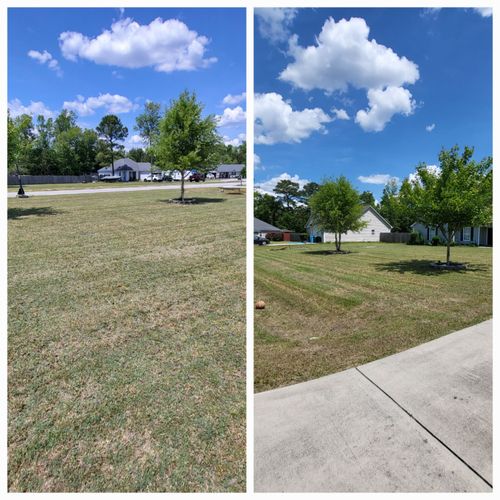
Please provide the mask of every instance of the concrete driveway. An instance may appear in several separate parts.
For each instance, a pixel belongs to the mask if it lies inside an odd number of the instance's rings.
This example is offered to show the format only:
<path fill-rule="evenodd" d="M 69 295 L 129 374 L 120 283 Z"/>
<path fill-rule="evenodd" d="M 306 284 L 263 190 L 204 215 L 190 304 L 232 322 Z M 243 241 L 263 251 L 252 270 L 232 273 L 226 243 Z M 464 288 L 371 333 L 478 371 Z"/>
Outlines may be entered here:
<path fill-rule="evenodd" d="M 490 320 L 395 355 L 349 370 L 311 381 L 255 395 L 255 491 L 312 492 L 470 492 L 491 491 L 492 475 L 492 324 Z"/>
<path fill-rule="evenodd" d="M 68 195 L 91 194 L 125 192 L 144 191 L 157 190 L 180 190 L 180 183 L 175 184 L 164 185 L 156 184 L 145 186 L 123 187 L 94 188 L 55 190 L 33 191 L 30 189 L 36 189 L 35 185 L 24 189 L 28 196 L 47 196 Z M 189 182 L 185 184 L 186 191 L 198 188 L 219 188 L 223 187 L 230 188 L 240 186 L 240 181 L 233 181 L 227 180 L 224 182 L 198 183 L 194 184 Z M 8 192 L 8 198 L 16 198 L 17 192 Z M 241 187 L 245 187 L 246 184 L 244 180 Z"/>

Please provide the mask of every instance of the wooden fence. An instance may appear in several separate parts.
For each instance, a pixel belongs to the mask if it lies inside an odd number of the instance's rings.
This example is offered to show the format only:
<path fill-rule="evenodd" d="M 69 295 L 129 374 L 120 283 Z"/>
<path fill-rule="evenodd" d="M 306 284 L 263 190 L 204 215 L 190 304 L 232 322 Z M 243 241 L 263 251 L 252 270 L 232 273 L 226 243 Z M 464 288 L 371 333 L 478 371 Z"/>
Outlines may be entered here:
<path fill-rule="evenodd" d="M 380 242 L 395 243 L 408 243 L 408 242 L 410 238 L 410 233 L 392 232 L 390 233 L 380 233 Z"/>
<path fill-rule="evenodd" d="M 23 184 L 29 185 L 40 184 L 58 184 L 73 183 L 92 182 L 96 177 L 88 174 L 79 176 L 73 175 L 23 175 L 21 176 Z M 19 184 L 19 180 L 17 175 L 8 175 L 8 185 L 10 186 Z"/>

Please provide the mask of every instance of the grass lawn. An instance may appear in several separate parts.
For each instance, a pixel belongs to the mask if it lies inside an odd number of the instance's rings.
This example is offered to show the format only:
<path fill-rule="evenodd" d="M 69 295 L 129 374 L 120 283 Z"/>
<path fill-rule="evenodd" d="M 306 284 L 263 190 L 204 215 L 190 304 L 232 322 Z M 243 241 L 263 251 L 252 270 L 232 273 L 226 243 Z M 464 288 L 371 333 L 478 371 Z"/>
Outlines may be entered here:
<path fill-rule="evenodd" d="M 346 243 L 342 248 L 353 252 L 345 255 L 334 255 L 327 253 L 335 247 L 329 244 L 302 246 L 255 248 L 255 299 L 266 301 L 266 310 L 255 310 L 255 384 L 257 392 L 315 378 L 362 364 L 409 348 L 492 317 L 492 248 L 452 247 L 452 260 L 468 263 L 467 271 L 434 271 L 429 265 L 430 261 L 445 260 L 445 247 L 438 247 L 375 243 Z"/>
<path fill-rule="evenodd" d="M 118 182 L 110 183 L 106 182 L 76 183 L 50 184 L 22 184 L 27 193 L 38 191 L 63 190 L 80 189 L 92 189 L 116 187 L 135 187 L 139 186 L 143 187 L 154 186 L 158 187 L 161 186 L 178 185 L 180 190 L 181 181 L 164 182 L 156 183 L 157 182 L 132 181 L 130 182 Z M 204 184 L 227 182 L 231 182 L 240 183 L 235 179 L 211 179 L 204 181 Z M 20 186 L 16 185 L 10 185 L 8 188 L 8 192 L 17 192 Z M 189 181 L 185 181 L 187 188 L 191 183 Z M 193 183 L 197 185 L 201 183 Z"/>
<path fill-rule="evenodd" d="M 214 188 L 191 192 L 202 203 L 189 206 L 170 205 L 164 201 L 179 195 L 178 191 L 156 191 L 17 199 L 8 201 L 9 305 L 8 355 L 9 359 L 9 490 L 14 491 L 244 491 L 245 485 L 245 196 L 222 194 Z"/>

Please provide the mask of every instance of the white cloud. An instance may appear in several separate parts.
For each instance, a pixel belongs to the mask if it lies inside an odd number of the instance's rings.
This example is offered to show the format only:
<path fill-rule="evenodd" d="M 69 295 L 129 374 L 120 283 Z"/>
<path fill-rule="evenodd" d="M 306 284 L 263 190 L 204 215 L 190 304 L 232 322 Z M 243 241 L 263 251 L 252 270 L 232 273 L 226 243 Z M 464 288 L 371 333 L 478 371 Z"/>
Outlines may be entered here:
<path fill-rule="evenodd" d="M 433 123 L 431 124 L 426 126 L 425 129 L 427 132 L 431 132 L 433 131 L 435 127 L 435 123 Z"/>
<path fill-rule="evenodd" d="M 222 104 L 234 105 L 238 104 L 246 100 L 246 92 L 243 92 L 243 93 L 236 95 L 229 94 L 224 97 L 222 102 L 224 103 Z"/>
<path fill-rule="evenodd" d="M 399 181 L 399 178 L 388 174 L 374 174 L 367 176 L 359 176 L 358 179 L 361 183 L 380 185 L 386 185 L 389 181 L 394 180 L 397 182 Z"/>
<path fill-rule="evenodd" d="M 255 144 L 261 144 L 270 145 L 278 143 L 299 143 L 304 139 L 308 137 L 314 132 L 325 132 L 324 124 L 332 120 L 321 108 L 305 109 L 301 111 L 295 111 L 289 103 L 284 101 L 282 95 L 275 93 L 267 93 L 265 94 L 256 94 L 254 99 L 255 125 Z"/>
<path fill-rule="evenodd" d="M 28 50 L 28 56 L 33 59 L 37 61 L 41 64 L 47 64 L 48 67 L 58 75 L 56 76 L 62 77 L 63 73 L 59 65 L 58 60 L 54 58 L 49 52 L 45 50 L 41 52 L 34 50 Z"/>
<path fill-rule="evenodd" d="M 16 98 L 9 102 L 8 107 L 11 117 L 14 118 L 23 114 L 27 114 L 32 116 L 36 118 L 38 115 L 42 115 L 46 118 L 53 117 L 55 113 L 46 107 L 44 103 L 40 101 L 31 101 L 29 105 L 24 106 L 19 99 Z"/>
<path fill-rule="evenodd" d="M 241 145 L 246 139 L 246 135 L 245 133 L 241 133 L 236 137 L 231 139 L 231 138 L 227 136 L 223 136 L 223 141 L 226 146 L 230 145 L 235 147 Z"/>
<path fill-rule="evenodd" d="M 351 86 L 362 89 L 380 89 L 390 86 L 401 86 L 407 83 L 411 84 L 418 80 L 419 76 L 418 66 L 407 58 L 398 56 L 392 49 L 369 39 L 370 29 L 363 18 L 342 19 L 336 23 L 333 18 L 329 18 L 324 24 L 315 44 L 307 47 L 300 47 L 297 35 L 291 37 L 289 43 L 289 53 L 294 59 L 280 75 L 280 79 L 304 90 L 322 89 L 328 92 L 345 91 Z"/>
<path fill-rule="evenodd" d="M 65 101 L 63 105 L 64 109 L 72 110 L 81 116 L 86 116 L 95 114 L 96 110 L 102 108 L 107 112 L 113 114 L 127 113 L 133 110 L 137 109 L 138 105 L 133 103 L 126 97 L 117 94 L 113 95 L 107 93 L 94 97 L 90 97 L 86 99 L 82 96 L 78 95 L 76 101 Z"/>
<path fill-rule="evenodd" d="M 395 114 L 402 114 L 406 116 L 412 114 L 416 106 L 411 94 L 407 89 L 400 87 L 388 87 L 384 90 L 378 89 L 370 89 L 367 93 L 369 106 L 367 110 L 359 110 L 356 114 L 355 121 L 366 131 L 378 132 L 383 130 L 387 124 Z"/>
<path fill-rule="evenodd" d="M 286 41 L 290 33 L 289 29 L 297 13 L 297 9 L 289 8 L 257 8 L 255 11 L 255 15 L 258 20 L 258 28 L 260 35 L 274 43 Z"/>
<path fill-rule="evenodd" d="M 141 144 L 144 142 L 142 137 L 140 135 L 136 134 L 135 134 L 131 136 L 130 141 L 133 144 Z"/>
<path fill-rule="evenodd" d="M 490 7 L 487 7 L 483 8 L 473 8 L 474 11 L 483 17 L 491 17 L 493 12 L 493 9 Z"/>
<path fill-rule="evenodd" d="M 221 127 L 240 124 L 246 122 L 246 113 L 241 106 L 238 106 L 234 108 L 225 108 L 223 114 L 216 117 L 218 126 Z"/>
<path fill-rule="evenodd" d="M 65 58 L 75 62 L 79 58 L 99 64 L 130 68 L 152 67 L 159 72 L 167 72 L 205 68 L 217 61 L 215 57 L 205 58 L 205 52 L 210 39 L 189 29 L 187 25 L 176 19 L 164 20 L 157 18 L 147 25 L 142 25 L 130 18 L 124 18 L 114 22 L 109 30 L 104 30 L 98 37 L 90 38 L 81 33 L 68 31 L 60 34 L 59 42 L 62 53 Z"/>
<path fill-rule="evenodd" d="M 309 183 L 310 181 L 306 179 L 302 179 L 297 175 L 292 176 L 287 173 L 283 173 L 278 176 L 272 178 L 262 182 L 255 182 L 255 190 L 257 191 L 275 196 L 273 190 L 280 180 L 289 180 L 298 183 L 301 190 L 305 184 Z"/>
<path fill-rule="evenodd" d="M 254 153 L 254 165 L 260 165 L 261 161 L 261 159 L 258 155 Z"/>
<path fill-rule="evenodd" d="M 423 8 L 420 14 L 421 19 L 422 18 L 427 18 L 436 19 L 442 9 L 443 8 Z"/>
<path fill-rule="evenodd" d="M 347 112 L 343 109 L 332 108 L 331 112 L 332 112 L 337 120 L 349 120 L 350 118 Z"/>
<path fill-rule="evenodd" d="M 428 172 L 435 176 L 440 176 L 441 174 L 441 168 L 438 166 L 433 164 L 427 166 L 426 169 Z M 418 174 L 415 171 L 414 173 L 410 173 L 408 177 L 408 180 L 412 183 L 420 182 L 420 178 Z"/>

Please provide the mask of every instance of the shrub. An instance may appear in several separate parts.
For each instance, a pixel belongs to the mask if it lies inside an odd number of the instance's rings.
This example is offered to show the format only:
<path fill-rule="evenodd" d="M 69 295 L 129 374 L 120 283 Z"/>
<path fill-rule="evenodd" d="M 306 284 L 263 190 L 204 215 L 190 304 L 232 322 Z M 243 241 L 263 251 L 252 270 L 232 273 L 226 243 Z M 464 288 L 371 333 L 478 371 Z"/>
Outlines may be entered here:
<path fill-rule="evenodd" d="M 435 235 L 431 240 L 431 245 L 433 246 L 437 246 L 441 245 L 441 238 L 437 235 Z"/>
<path fill-rule="evenodd" d="M 424 239 L 421 233 L 420 233 L 416 231 L 412 231 L 409 238 L 408 243 L 410 245 L 423 245 L 424 243 Z"/>
<path fill-rule="evenodd" d="M 269 232 L 271 233 L 267 233 L 266 236 L 269 240 L 274 241 L 283 241 L 283 234 L 281 233 L 277 233 Z"/>

